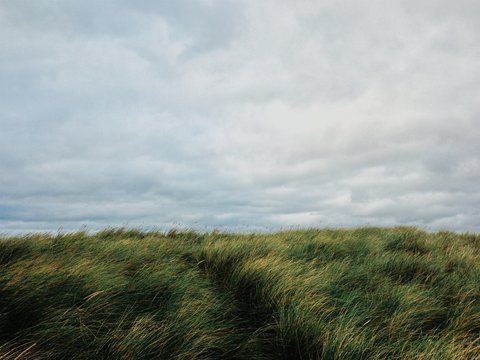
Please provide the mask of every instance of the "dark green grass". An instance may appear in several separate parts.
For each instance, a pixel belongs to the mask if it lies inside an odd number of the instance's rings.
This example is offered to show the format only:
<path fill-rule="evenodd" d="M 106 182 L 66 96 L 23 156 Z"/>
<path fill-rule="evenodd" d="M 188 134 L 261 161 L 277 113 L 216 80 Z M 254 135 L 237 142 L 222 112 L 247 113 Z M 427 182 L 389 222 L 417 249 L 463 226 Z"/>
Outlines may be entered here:
<path fill-rule="evenodd" d="M 167 234 L 124 229 L 108 229 L 91 236 L 82 232 L 53 236 L 38 234 L 0 239 L 0 359 L 476 359 L 480 358 L 480 235 L 447 232 L 427 233 L 414 228 L 400 227 L 391 229 L 363 228 L 348 230 L 310 230 L 250 235 L 172 231 Z"/>

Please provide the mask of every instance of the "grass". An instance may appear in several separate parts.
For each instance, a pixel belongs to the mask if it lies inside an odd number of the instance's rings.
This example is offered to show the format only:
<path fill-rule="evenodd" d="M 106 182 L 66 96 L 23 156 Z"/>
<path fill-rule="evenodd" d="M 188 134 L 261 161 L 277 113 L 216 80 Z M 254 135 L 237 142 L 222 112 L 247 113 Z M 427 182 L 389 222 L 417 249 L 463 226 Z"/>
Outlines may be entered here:
<path fill-rule="evenodd" d="M 286 231 L 274 234 L 256 234 L 204 233 L 172 231 L 167 234 L 124 229 L 108 229 L 92 235 L 81 232 L 53 236 L 38 234 L 0 239 L 0 359 L 333 359 L 480 359 L 480 235 L 445 232 L 429 233 L 410 227 L 392 228 L 362 228 L 347 230 L 320 230 Z"/>

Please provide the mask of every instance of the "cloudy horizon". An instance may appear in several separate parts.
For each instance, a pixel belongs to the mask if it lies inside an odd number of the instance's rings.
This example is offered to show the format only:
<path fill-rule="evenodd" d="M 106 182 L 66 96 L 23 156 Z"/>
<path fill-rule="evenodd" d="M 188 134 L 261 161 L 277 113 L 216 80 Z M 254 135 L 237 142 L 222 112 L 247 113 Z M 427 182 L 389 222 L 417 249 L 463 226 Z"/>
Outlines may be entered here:
<path fill-rule="evenodd" d="M 469 1 L 352 1 L 195 0 L 189 1 L 4 1 L 0 3 L 0 233 L 89 229 L 119 226 L 163 229 L 179 226 L 201 229 L 272 230 L 294 227 L 337 227 L 415 225 L 428 230 L 480 231 L 480 3 Z"/>

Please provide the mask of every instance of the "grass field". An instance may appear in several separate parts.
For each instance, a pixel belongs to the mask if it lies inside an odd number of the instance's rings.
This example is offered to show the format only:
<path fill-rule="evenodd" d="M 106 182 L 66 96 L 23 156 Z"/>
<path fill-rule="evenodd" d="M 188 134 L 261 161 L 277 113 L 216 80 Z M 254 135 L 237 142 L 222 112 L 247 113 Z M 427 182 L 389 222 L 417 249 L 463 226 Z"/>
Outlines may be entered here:
<path fill-rule="evenodd" d="M 51 236 L 38 234 L 0 239 L 0 359 L 450 359 L 480 359 L 480 235 L 445 232 L 429 233 L 408 227 L 390 228 L 362 228 L 347 230 L 307 230 L 251 235 L 171 231 L 167 234 L 124 229 L 110 229 L 91 235 L 81 232 Z"/>

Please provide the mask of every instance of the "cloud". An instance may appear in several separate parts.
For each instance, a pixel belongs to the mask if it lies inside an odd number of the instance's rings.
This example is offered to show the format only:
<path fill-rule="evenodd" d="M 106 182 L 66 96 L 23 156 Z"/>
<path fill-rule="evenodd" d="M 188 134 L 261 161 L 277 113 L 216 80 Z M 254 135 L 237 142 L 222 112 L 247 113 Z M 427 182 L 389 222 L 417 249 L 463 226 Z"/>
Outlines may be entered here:
<path fill-rule="evenodd" d="M 476 182 L 480 175 L 480 142 L 479 121 L 480 71 L 478 61 L 480 8 L 469 0 L 452 5 L 445 1 L 416 3 L 411 1 L 380 2 L 288 1 L 200 1 L 146 1 L 139 5 L 130 2 L 24 1 L 1 3 L 0 13 L 0 231 L 11 232 L 36 230 L 77 229 L 86 224 L 91 229 L 117 225 L 170 227 L 176 224 L 207 229 L 218 227 L 233 229 L 275 229 L 293 226 L 347 226 L 413 224 L 430 229 L 480 230 L 478 204 L 480 190 Z"/>

